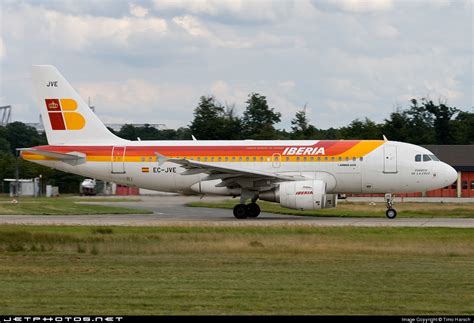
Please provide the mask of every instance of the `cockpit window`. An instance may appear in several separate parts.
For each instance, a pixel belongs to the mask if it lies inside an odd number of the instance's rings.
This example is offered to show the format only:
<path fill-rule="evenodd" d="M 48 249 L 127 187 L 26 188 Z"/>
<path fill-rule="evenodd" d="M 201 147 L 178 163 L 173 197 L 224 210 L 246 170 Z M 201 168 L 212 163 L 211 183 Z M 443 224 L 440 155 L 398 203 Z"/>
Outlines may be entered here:
<path fill-rule="evenodd" d="M 415 157 L 415 162 L 421 162 L 421 154 L 417 154 Z"/>
<path fill-rule="evenodd" d="M 423 160 L 424 162 L 432 160 L 431 159 L 429 155 L 425 155 L 424 153 L 423 158 Z"/>
<path fill-rule="evenodd" d="M 436 156 L 431 154 L 432 155 L 428 155 L 430 156 L 432 160 L 436 161 L 440 161 Z"/>

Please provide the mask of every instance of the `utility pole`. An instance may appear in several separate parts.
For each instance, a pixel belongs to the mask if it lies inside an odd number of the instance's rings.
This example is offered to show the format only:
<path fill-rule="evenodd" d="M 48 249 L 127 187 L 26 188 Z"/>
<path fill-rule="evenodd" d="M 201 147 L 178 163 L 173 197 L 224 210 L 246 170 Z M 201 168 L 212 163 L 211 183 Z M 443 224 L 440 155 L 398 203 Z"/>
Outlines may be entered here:
<path fill-rule="evenodd" d="M 18 197 L 19 195 L 19 151 L 17 151 L 17 155 L 15 161 L 15 192 L 14 197 Z"/>

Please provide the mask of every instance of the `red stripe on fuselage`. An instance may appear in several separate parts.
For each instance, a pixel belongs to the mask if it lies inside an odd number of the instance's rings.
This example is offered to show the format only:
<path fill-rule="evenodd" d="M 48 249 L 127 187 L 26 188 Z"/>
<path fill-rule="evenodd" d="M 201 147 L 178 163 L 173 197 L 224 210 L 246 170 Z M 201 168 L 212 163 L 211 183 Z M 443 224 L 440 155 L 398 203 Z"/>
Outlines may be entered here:
<path fill-rule="evenodd" d="M 326 156 L 337 155 L 342 153 L 353 147 L 360 142 L 360 140 L 338 141 L 320 141 L 312 145 L 301 145 L 295 144 L 291 145 L 271 146 L 272 145 L 264 146 L 127 146 L 125 156 L 155 156 L 156 152 L 165 156 L 258 156 L 271 156 L 274 154 L 283 154 L 286 147 L 311 147 L 324 148 Z M 84 153 L 89 156 L 111 156 L 113 146 L 51 146 L 50 145 L 33 147 L 37 149 L 62 153 L 73 152 L 79 152 Z"/>

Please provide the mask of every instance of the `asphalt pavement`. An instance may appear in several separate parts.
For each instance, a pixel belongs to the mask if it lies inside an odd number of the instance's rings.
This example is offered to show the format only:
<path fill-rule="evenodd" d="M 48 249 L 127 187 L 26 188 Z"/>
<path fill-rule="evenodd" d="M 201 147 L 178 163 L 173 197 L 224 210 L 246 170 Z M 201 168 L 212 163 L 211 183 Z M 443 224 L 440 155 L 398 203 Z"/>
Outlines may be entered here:
<path fill-rule="evenodd" d="M 230 209 L 201 208 L 188 207 L 184 204 L 194 201 L 199 201 L 201 197 L 193 196 L 185 196 L 165 195 L 163 196 L 140 196 L 141 201 L 113 202 L 92 202 L 96 204 L 129 207 L 150 210 L 153 214 L 134 214 L 76 215 L 0 215 L 0 224 L 45 225 L 67 225 L 120 226 L 172 226 L 176 225 L 231 226 L 279 226 L 283 225 L 314 226 L 347 226 L 370 227 L 437 227 L 474 228 L 474 219 L 460 218 L 397 218 L 393 220 L 386 219 L 385 214 L 381 214 L 379 218 L 316 217 L 307 217 L 266 213 L 262 212 L 258 218 L 252 218 L 241 220 L 234 218 Z M 219 200 L 223 198 L 205 197 L 203 201 Z"/>

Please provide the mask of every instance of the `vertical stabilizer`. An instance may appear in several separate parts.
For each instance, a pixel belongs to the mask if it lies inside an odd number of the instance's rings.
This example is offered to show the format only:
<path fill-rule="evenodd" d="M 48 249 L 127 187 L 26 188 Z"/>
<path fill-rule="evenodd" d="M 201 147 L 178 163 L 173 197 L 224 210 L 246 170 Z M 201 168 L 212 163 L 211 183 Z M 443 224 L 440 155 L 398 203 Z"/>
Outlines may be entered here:
<path fill-rule="evenodd" d="M 36 65 L 32 67 L 32 74 L 37 96 L 37 104 L 40 110 L 49 145 L 72 145 L 83 144 L 87 145 L 100 143 L 103 144 L 116 144 L 126 141 L 111 133 L 84 101 L 54 66 L 46 65 Z"/>

